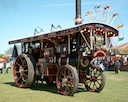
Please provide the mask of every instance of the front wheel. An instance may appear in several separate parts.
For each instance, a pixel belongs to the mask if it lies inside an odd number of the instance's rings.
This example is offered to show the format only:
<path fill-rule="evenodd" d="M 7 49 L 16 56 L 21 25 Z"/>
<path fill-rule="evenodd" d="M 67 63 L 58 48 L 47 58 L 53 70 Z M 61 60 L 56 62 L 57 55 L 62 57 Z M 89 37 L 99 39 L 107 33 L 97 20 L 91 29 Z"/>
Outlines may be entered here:
<path fill-rule="evenodd" d="M 61 94 L 66 95 L 72 95 L 77 91 L 78 87 L 79 80 L 77 71 L 73 66 L 69 65 L 66 65 L 61 68 L 59 70 L 56 77 L 56 84 L 58 89 Z"/>
<path fill-rule="evenodd" d="M 105 79 L 106 81 L 103 71 L 98 67 L 100 66 L 92 65 L 94 66 L 90 66 L 89 69 L 89 73 L 90 74 L 86 75 L 85 76 L 84 84 L 88 91 L 95 92 L 99 92 L 104 88 L 105 84 Z"/>

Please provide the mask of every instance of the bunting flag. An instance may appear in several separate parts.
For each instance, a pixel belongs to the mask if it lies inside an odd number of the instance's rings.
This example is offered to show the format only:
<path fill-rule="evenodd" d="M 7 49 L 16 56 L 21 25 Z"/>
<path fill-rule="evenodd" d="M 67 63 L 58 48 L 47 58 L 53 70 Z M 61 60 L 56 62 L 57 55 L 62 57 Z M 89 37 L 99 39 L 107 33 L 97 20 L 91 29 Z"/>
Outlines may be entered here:
<path fill-rule="evenodd" d="M 96 9 L 100 8 L 100 5 L 96 6 L 94 6 L 94 9 Z"/>
<path fill-rule="evenodd" d="M 122 41 L 124 38 L 125 37 L 121 37 L 121 39 L 119 36 L 118 41 Z"/>
<path fill-rule="evenodd" d="M 109 6 L 105 6 L 104 9 L 105 10 L 109 9 L 111 7 Z"/>
<path fill-rule="evenodd" d="M 123 24 L 116 26 L 116 28 L 122 28 L 123 26 Z"/>
<path fill-rule="evenodd" d="M 88 16 L 92 14 L 92 11 L 87 11 L 89 12 L 86 12 L 85 16 Z"/>
<path fill-rule="evenodd" d="M 118 13 L 116 13 L 111 16 L 113 17 L 118 16 Z"/>

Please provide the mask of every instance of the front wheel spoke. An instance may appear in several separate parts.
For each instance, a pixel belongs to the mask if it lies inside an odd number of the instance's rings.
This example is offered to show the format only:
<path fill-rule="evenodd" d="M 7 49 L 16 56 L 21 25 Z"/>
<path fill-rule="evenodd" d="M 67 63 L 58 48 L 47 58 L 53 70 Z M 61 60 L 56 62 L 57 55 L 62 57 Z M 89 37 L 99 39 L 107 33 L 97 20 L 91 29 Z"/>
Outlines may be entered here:
<path fill-rule="evenodd" d="M 97 88 L 96 83 L 94 81 L 93 88 L 93 89 Z"/>
<path fill-rule="evenodd" d="M 92 88 L 93 90 L 95 85 L 93 81 Z"/>
<path fill-rule="evenodd" d="M 99 87 L 96 85 L 96 81 L 95 84 L 96 89 Z"/>
<path fill-rule="evenodd" d="M 97 70 L 92 72 L 94 72 L 94 76 L 95 75 L 97 74 Z"/>
<path fill-rule="evenodd" d="M 95 81 L 99 84 L 100 85 L 99 81 Z"/>
<path fill-rule="evenodd" d="M 100 84 L 97 80 L 96 82 L 97 84 L 97 89 L 100 85 Z"/>
<path fill-rule="evenodd" d="M 98 81 L 96 81 L 99 86 L 100 86 L 102 82 L 97 80 Z"/>
<path fill-rule="evenodd" d="M 86 77 L 86 80 L 90 80 L 91 78 Z"/>
<path fill-rule="evenodd" d="M 101 74 L 100 73 L 95 77 L 99 77 Z"/>
<path fill-rule="evenodd" d="M 103 79 L 96 79 L 100 81 Z"/>
<path fill-rule="evenodd" d="M 91 80 L 90 82 L 90 85 L 89 86 L 93 85 L 92 84 Z"/>
<path fill-rule="evenodd" d="M 86 81 L 87 84 L 91 83 L 91 81 Z"/>

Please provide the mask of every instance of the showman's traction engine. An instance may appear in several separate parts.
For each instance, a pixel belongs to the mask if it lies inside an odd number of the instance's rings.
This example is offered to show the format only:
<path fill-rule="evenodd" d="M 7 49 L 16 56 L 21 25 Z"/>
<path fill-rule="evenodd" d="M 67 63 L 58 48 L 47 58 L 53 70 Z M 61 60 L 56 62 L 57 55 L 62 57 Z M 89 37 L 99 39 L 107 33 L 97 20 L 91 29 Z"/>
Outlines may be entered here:
<path fill-rule="evenodd" d="M 76 16 L 75 23 L 76 21 L 76 25 L 73 27 L 56 31 L 41 34 L 28 37 L 15 40 L 9 41 L 9 45 L 10 44 L 22 43 L 21 44 L 22 53 L 16 57 L 13 69 L 14 78 L 16 85 L 17 86 L 21 88 L 32 87 L 32 86 L 38 78 L 39 79 L 44 80 L 48 84 L 56 83 L 57 88 L 60 93 L 64 95 L 73 95 L 78 89 L 79 83 L 82 83 L 88 91 L 95 92 L 99 92 L 104 88 L 105 84 L 105 77 L 103 71 L 98 65 L 93 65 L 89 63 L 93 60 L 93 58 L 100 56 L 106 56 L 107 54 L 107 50 L 101 47 L 107 45 L 108 38 L 109 39 L 114 36 L 118 36 L 118 31 L 112 27 L 102 23 L 95 23 L 97 22 L 90 23 L 80 24 L 82 20 L 80 16 Z M 77 13 L 80 14 L 80 12 Z"/>

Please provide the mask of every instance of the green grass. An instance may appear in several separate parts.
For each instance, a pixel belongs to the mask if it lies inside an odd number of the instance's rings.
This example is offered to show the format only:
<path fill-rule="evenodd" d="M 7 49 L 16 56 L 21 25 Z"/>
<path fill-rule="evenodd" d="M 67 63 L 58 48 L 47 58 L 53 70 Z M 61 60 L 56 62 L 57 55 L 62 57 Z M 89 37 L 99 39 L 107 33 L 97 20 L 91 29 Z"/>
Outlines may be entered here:
<path fill-rule="evenodd" d="M 2 75 L 1 73 L 0 76 L 0 102 L 127 102 L 128 100 L 128 72 L 120 72 L 119 74 L 115 74 L 113 71 L 105 72 L 104 73 L 106 77 L 106 84 L 103 90 L 99 93 L 88 92 L 85 88 L 79 88 L 77 93 L 74 94 L 74 96 L 65 96 L 58 94 L 57 93 L 57 89 L 55 85 L 53 86 L 47 86 L 49 85 L 39 83 L 35 85 L 34 86 L 32 89 L 28 88 L 27 89 L 21 88 L 16 87 L 13 78 L 13 73 L 11 69 L 9 69 L 9 74 L 5 74 L 5 70 Z"/>

